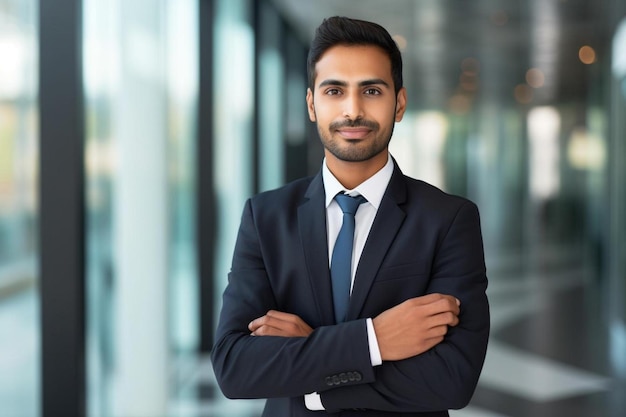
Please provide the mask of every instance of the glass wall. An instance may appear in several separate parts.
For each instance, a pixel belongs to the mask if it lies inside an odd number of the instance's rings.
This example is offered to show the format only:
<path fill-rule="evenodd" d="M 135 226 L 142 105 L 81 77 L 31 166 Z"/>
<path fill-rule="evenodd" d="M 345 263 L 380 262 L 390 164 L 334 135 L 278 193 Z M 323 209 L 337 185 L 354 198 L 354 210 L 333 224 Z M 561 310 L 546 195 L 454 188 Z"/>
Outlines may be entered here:
<path fill-rule="evenodd" d="M 218 315 L 221 307 L 221 295 L 225 287 L 240 218 L 245 201 L 254 191 L 255 160 L 254 123 L 254 47 L 255 43 L 253 21 L 253 10 L 251 0 L 216 0 L 215 5 L 214 38 L 214 80 L 213 115 L 215 123 L 214 128 L 214 182 L 217 210 L 216 226 L 215 285 L 216 290 L 215 311 Z"/>
<path fill-rule="evenodd" d="M 37 233 L 38 211 L 37 197 L 38 135 L 37 78 L 38 27 L 37 0 L 0 0 L 0 348 L 0 414 L 18 417 L 33 417 L 39 414 L 39 370 L 40 366 L 39 323 L 39 302 L 36 289 L 38 277 L 37 260 L 38 252 Z"/>
<path fill-rule="evenodd" d="M 285 57 L 282 46 L 285 35 L 283 29 L 281 18 L 274 8 L 264 2 L 259 2 L 257 6 L 257 21 L 258 51 L 256 59 L 256 65 L 258 69 L 257 103 L 258 121 L 257 131 L 259 147 L 259 169 L 258 174 L 259 190 L 263 191 L 276 188 L 284 183 L 285 149 L 284 124 L 285 114 L 285 89 L 281 90 L 284 85 L 286 68 Z"/>
<path fill-rule="evenodd" d="M 611 92 L 612 114 L 610 129 L 611 135 L 611 150 L 609 159 L 611 163 L 609 196 L 610 202 L 610 238 L 607 253 L 606 261 L 608 265 L 609 285 L 607 286 L 612 346 L 611 354 L 616 373 L 626 378 L 626 358 L 623 353 L 626 349 L 626 221 L 625 217 L 626 209 L 626 151 L 626 119 L 624 115 L 626 111 L 626 17 L 618 25 L 612 40 Z"/>
<path fill-rule="evenodd" d="M 197 293 L 195 235 L 195 136 L 198 66 L 197 0 L 110 2 L 85 0 L 83 47 L 87 129 L 85 162 L 87 181 L 87 305 L 88 411 L 91 416 L 137 416 L 170 415 L 179 382 L 179 359 L 197 347 Z"/>

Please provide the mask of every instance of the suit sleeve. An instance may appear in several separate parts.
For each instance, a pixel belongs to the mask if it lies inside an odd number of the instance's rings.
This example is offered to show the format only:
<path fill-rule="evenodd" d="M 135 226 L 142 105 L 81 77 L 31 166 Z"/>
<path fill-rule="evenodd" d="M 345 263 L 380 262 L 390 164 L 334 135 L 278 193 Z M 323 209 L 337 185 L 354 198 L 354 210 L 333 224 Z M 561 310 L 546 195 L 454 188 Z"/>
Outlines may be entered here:
<path fill-rule="evenodd" d="M 245 206 L 235 248 L 232 267 L 228 284 L 224 292 L 222 308 L 216 334 L 216 341 L 211 354 L 213 367 L 220 388 L 228 398 L 258 398 L 293 397 L 327 389 L 329 385 L 351 385 L 375 381 L 374 372 L 370 363 L 365 320 L 352 321 L 333 326 L 318 327 L 307 338 L 295 338 L 264 336 L 260 337 L 251 336 L 247 327 L 249 322 L 277 306 L 271 282 L 267 275 L 259 242 L 251 202 L 247 201 Z M 329 375 L 336 375 L 338 379 L 328 380 Z"/>
<path fill-rule="evenodd" d="M 322 402 L 327 411 L 358 408 L 405 412 L 422 412 L 464 408 L 469 402 L 477 384 L 485 357 L 489 333 L 489 309 L 486 293 L 487 282 L 482 240 L 478 210 L 473 203 L 468 202 L 461 206 L 440 244 L 435 256 L 428 293 L 438 292 L 453 295 L 461 300 L 460 324 L 450 329 L 444 341 L 425 353 L 402 361 L 386 362 L 375 368 L 375 381 L 353 386 L 332 389 L 321 393 Z"/>

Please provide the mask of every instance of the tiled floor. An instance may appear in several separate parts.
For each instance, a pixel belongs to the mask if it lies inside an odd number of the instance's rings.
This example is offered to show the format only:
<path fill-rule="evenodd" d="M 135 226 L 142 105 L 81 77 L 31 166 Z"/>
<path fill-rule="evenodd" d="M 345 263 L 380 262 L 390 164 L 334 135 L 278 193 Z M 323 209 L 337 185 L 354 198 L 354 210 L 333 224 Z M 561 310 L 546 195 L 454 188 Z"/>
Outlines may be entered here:
<path fill-rule="evenodd" d="M 597 283 L 586 280 L 586 276 L 579 271 L 571 270 L 560 276 L 541 277 L 525 290 L 516 290 L 507 295 L 507 291 L 498 292 L 498 282 L 491 298 L 494 324 L 486 362 L 479 386 L 473 400 L 473 404 L 506 416 L 558 417 L 597 416 L 615 417 L 623 416 L 626 409 L 626 384 L 611 362 L 609 338 L 609 327 L 597 302 Z"/>

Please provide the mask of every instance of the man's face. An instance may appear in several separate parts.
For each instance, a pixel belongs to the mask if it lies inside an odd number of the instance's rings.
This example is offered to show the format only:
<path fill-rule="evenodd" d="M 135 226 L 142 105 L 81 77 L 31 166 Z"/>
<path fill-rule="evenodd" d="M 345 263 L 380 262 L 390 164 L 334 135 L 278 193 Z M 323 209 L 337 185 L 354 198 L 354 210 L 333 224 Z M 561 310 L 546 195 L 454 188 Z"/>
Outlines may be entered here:
<path fill-rule="evenodd" d="M 327 50 L 315 66 L 316 74 L 314 91 L 307 90 L 307 104 L 310 120 L 316 122 L 320 138 L 324 147 L 327 159 L 335 158 L 345 162 L 387 161 L 387 149 L 393 130 L 394 124 L 402 119 L 406 106 L 406 92 L 404 88 L 395 95 L 390 59 L 383 50 L 375 46 L 348 46 L 338 45 Z"/>

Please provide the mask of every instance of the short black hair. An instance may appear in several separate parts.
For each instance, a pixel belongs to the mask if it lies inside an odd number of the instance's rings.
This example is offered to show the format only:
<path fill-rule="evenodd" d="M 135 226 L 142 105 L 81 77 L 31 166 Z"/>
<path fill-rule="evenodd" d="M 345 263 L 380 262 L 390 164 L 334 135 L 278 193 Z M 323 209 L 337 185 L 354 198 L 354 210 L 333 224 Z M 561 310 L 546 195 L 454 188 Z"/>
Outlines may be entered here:
<path fill-rule="evenodd" d="M 334 16 L 325 19 L 316 30 L 315 35 L 311 43 L 307 59 L 307 66 L 309 87 L 313 92 L 316 74 L 315 66 L 325 52 L 336 45 L 370 45 L 377 46 L 383 49 L 389 57 L 391 62 L 391 71 L 396 95 L 403 86 L 402 65 L 402 58 L 399 48 L 387 30 L 378 24 L 371 22 L 338 16 Z"/>

